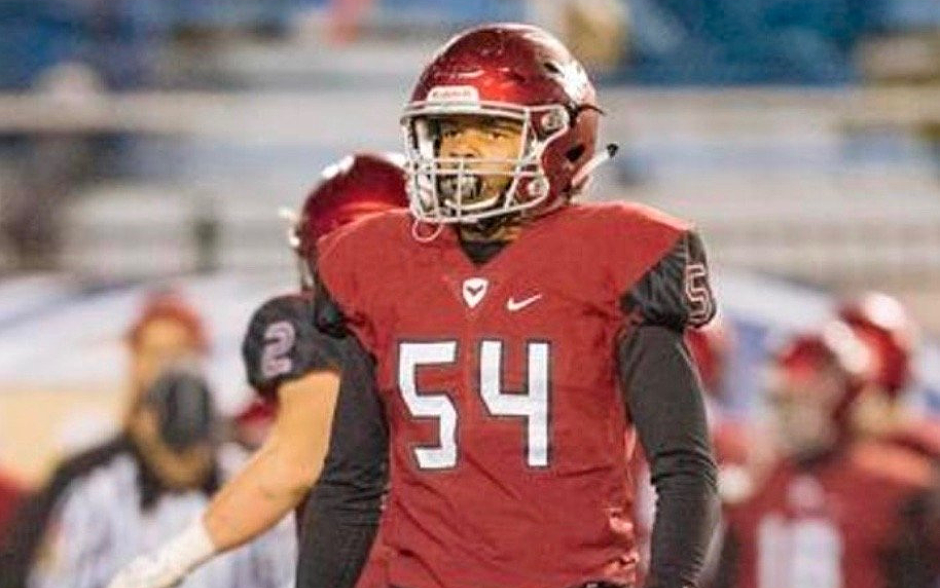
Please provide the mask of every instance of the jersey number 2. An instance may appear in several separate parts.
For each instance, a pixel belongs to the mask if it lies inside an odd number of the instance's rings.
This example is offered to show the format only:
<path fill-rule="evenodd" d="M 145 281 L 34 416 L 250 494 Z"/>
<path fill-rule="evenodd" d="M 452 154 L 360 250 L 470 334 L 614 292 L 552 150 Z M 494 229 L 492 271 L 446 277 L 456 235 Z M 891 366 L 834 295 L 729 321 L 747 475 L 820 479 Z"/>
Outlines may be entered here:
<path fill-rule="evenodd" d="M 264 338 L 265 345 L 262 352 L 261 361 L 261 368 L 263 376 L 268 379 L 272 379 L 290 372 L 293 368 L 293 364 L 289 355 L 296 341 L 296 332 L 292 323 L 288 321 L 279 321 L 269 325 L 265 331 Z"/>
<path fill-rule="evenodd" d="M 524 418 L 526 422 L 525 453 L 526 464 L 531 467 L 547 467 L 549 462 L 549 392 L 550 346 L 548 342 L 527 342 L 527 378 L 525 393 L 504 393 L 502 389 L 502 368 L 503 342 L 498 340 L 483 340 L 479 349 L 479 395 L 488 413 L 496 417 L 513 417 Z M 440 441 L 437 446 L 420 446 L 413 450 L 420 469 L 436 470 L 456 467 L 458 456 L 457 429 L 459 416 L 455 404 L 447 394 L 442 391 L 419 393 L 417 385 L 417 370 L 422 367 L 443 366 L 456 363 L 457 357 L 457 342 L 451 341 L 421 343 L 401 343 L 398 370 L 398 380 L 403 399 L 412 416 L 417 418 L 436 419 L 439 423 Z"/>

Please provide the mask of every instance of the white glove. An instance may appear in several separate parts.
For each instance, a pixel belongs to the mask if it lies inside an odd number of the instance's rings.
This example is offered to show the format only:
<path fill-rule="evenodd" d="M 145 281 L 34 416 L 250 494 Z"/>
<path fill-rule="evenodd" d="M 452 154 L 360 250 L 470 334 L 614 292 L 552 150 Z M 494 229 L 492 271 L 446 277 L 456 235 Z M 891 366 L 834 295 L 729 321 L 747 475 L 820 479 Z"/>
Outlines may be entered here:
<path fill-rule="evenodd" d="M 216 554 L 217 550 L 200 518 L 182 533 L 165 544 L 153 554 L 140 556 L 122 569 L 108 585 L 108 588 L 169 588 L 179 585 L 190 572 Z"/>

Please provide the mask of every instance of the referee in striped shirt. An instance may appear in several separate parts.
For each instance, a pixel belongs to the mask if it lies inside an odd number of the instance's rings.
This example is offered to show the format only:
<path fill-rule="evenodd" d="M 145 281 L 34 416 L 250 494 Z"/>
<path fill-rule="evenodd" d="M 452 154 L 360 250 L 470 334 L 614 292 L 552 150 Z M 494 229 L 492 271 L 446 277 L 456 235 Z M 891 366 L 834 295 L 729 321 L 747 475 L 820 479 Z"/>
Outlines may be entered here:
<path fill-rule="evenodd" d="M 131 398 L 124 431 L 111 441 L 64 462 L 44 489 L 25 504 L 13 525 L 6 548 L 0 554 L 0 588 L 103 588 L 118 570 L 142 553 L 148 553 L 187 527 L 205 508 L 216 489 L 243 464 L 232 448 L 222 449 L 215 439 L 216 423 L 210 391 L 196 369 L 179 367 L 195 365 L 208 347 L 200 317 L 176 295 L 161 294 L 151 299 L 129 333 L 128 342 L 131 352 Z M 289 520 L 253 543 L 216 560 L 188 578 L 182 588 L 283 588 L 292 579 L 296 563 L 296 538 Z"/>

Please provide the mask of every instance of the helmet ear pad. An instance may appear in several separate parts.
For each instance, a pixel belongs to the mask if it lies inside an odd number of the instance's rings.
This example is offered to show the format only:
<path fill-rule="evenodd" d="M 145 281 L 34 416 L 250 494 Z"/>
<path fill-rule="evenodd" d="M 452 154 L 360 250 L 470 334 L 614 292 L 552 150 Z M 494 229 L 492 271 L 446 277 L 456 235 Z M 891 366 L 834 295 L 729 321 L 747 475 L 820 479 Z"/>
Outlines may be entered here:
<path fill-rule="evenodd" d="M 598 130 L 600 113 L 594 108 L 581 108 L 572 115 L 568 131 L 549 143 L 542 157 L 542 166 L 546 171 L 550 182 L 552 194 L 565 198 L 570 198 L 575 190 L 572 181 L 577 174 L 596 154 L 596 138 Z"/>

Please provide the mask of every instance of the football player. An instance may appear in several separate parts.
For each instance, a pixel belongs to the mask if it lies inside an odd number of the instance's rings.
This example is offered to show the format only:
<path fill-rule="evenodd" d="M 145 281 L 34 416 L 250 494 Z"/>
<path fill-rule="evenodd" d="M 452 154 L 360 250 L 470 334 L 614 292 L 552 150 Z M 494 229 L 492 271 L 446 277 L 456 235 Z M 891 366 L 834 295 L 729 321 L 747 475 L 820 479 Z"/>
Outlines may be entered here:
<path fill-rule="evenodd" d="M 330 234 L 320 243 L 316 303 L 317 326 L 338 335 L 351 331 L 375 358 L 382 414 L 336 415 L 334 437 L 355 431 L 364 436 L 370 424 L 386 420 L 389 428 L 372 427 L 376 449 L 390 442 L 390 489 L 384 515 L 390 584 L 407 588 L 632 586 L 637 562 L 625 452 L 630 430 L 636 429 L 649 457 L 658 500 L 648 587 L 694 587 L 717 512 L 715 473 L 699 382 L 683 339 L 685 328 L 708 323 L 715 310 L 702 243 L 689 224 L 647 207 L 626 203 L 583 204 L 572 201 L 585 189 L 592 172 L 613 150 L 595 152 L 600 111 L 592 82 L 570 52 L 552 36 L 530 25 L 486 25 L 459 35 L 438 52 L 420 78 L 402 119 L 406 140 L 410 210 L 378 215 Z M 308 554 L 311 573 L 299 586 L 349 586 L 356 573 L 349 560 L 361 560 L 363 526 L 345 513 L 379 508 L 364 489 L 377 482 L 339 469 L 324 473 L 313 493 L 311 535 L 331 534 Z M 327 570 L 349 570 L 339 583 L 324 580 Z M 379 456 L 359 454 L 365 464 Z"/>
<path fill-rule="evenodd" d="M 329 439 L 330 423 L 335 413 L 349 409 L 344 405 L 375 401 L 369 360 L 352 339 L 340 340 L 320 335 L 314 328 L 311 300 L 312 279 L 317 257 L 317 239 L 341 226 L 374 213 L 406 205 L 403 169 L 393 156 L 364 153 L 349 157 L 325 171 L 323 180 L 308 197 L 290 237 L 300 265 L 301 292 L 273 298 L 262 305 L 252 316 L 242 349 L 249 382 L 267 402 L 278 402 L 275 421 L 267 439 L 243 471 L 218 492 L 203 516 L 193 522 L 186 531 L 149 556 L 139 558 L 114 579 L 110 588 L 164 588 L 178 584 L 194 569 L 216 555 L 242 545 L 267 530 L 300 505 L 321 470 Z M 341 395 L 337 357 L 342 357 L 344 374 Z M 356 435 L 349 435 L 347 446 L 355 443 Z M 364 475 L 379 476 L 382 472 L 368 471 Z"/>
<path fill-rule="evenodd" d="M 834 322 L 818 333 L 797 337 L 776 358 L 772 396 L 782 455 L 759 490 L 747 501 L 727 510 L 728 528 L 716 585 L 743 588 L 791 588 L 799 585 L 816 588 L 871 588 L 927 586 L 932 575 L 930 562 L 936 559 L 927 542 L 910 540 L 924 535 L 912 522 L 919 520 L 909 515 L 910 506 L 917 504 L 936 509 L 920 499 L 933 487 L 933 473 L 928 460 L 903 449 L 858 438 L 850 422 L 853 405 L 867 386 L 872 357 L 867 346 L 844 323 Z"/>
<path fill-rule="evenodd" d="M 904 394 L 909 390 L 913 375 L 912 360 L 919 337 L 915 322 L 903 305 L 895 298 L 879 292 L 867 292 L 857 297 L 844 300 L 838 309 L 838 317 L 851 327 L 857 336 L 869 347 L 873 359 L 869 385 L 866 393 L 857 403 L 854 413 L 854 423 L 859 432 L 911 450 L 935 460 L 940 460 L 940 425 L 934 420 L 913 416 L 904 405 Z"/>

